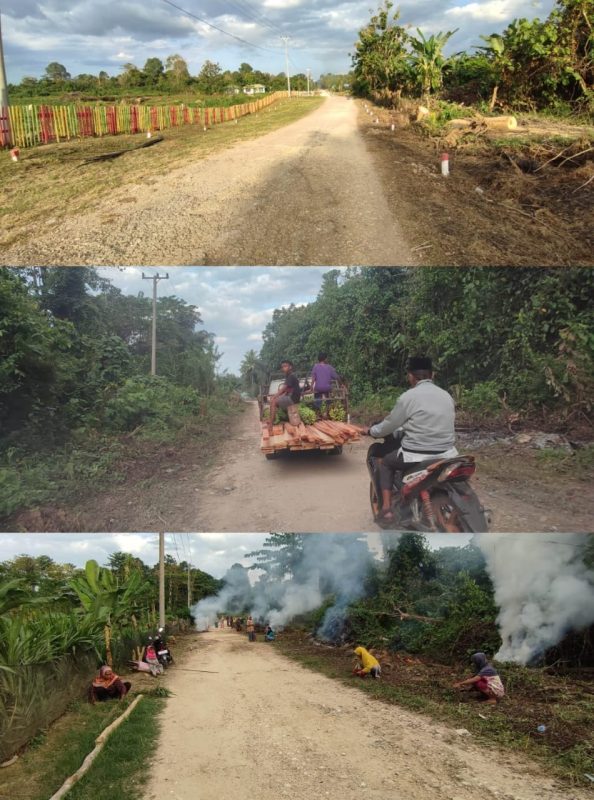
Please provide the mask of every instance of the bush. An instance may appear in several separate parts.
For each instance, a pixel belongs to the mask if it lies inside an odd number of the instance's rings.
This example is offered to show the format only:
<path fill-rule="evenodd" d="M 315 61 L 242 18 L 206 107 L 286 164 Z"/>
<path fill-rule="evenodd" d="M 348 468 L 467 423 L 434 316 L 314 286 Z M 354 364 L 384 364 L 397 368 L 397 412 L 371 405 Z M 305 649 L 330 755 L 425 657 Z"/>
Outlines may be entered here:
<path fill-rule="evenodd" d="M 120 387 L 106 404 L 104 414 L 108 428 L 114 432 L 129 432 L 143 426 L 145 435 L 152 436 L 180 428 L 184 417 L 201 413 L 201 398 L 193 388 L 176 385 L 163 378 L 152 376 L 130 378 Z"/>
<path fill-rule="evenodd" d="M 456 401 L 459 410 L 483 417 L 491 417 L 501 410 L 500 389 L 498 383 L 494 381 L 485 381 L 487 382 L 478 383 L 469 389 L 461 385 L 452 387 L 452 394 Z"/>

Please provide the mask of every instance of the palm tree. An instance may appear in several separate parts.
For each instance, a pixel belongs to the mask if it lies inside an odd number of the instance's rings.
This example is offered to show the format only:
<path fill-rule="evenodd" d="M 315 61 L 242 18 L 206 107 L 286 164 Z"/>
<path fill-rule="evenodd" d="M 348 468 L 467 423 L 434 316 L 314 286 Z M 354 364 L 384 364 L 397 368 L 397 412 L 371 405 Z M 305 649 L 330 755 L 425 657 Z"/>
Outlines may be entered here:
<path fill-rule="evenodd" d="M 489 56 L 492 63 L 495 80 L 488 111 L 492 112 L 495 106 L 505 60 L 505 42 L 502 36 L 495 34 L 488 36 L 481 36 L 480 38 L 487 43 L 486 46 L 480 46 L 476 49 L 483 51 Z"/>
<path fill-rule="evenodd" d="M 443 78 L 443 71 L 450 58 L 443 55 L 443 48 L 448 41 L 458 30 L 439 33 L 426 38 L 421 30 L 417 28 L 418 38 L 410 35 L 409 39 L 413 52 L 410 56 L 410 64 L 417 73 L 417 80 L 421 86 L 423 100 L 427 100 L 430 94 L 441 87 Z"/>
<path fill-rule="evenodd" d="M 251 349 L 245 355 L 240 366 L 240 373 L 249 392 L 253 395 L 258 394 L 255 390 L 265 373 L 265 369 L 255 350 Z"/>

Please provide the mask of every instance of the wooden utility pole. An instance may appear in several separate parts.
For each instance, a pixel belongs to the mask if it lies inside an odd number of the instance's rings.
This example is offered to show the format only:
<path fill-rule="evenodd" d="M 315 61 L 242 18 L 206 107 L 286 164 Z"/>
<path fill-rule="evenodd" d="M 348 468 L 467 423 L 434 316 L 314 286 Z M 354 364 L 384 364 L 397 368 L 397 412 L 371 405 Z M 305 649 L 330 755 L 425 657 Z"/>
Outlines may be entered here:
<path fill-rule="evenodd" d="M 165 565 L 164 561 L 165 553 L 164 531 L 159 534 L 159 627 L 165 627 Z"/>
<path fill-rule="evenodd" d="M 1 14 L 0 16 L 0 145 L 11 146 L 12 142 L 8 107 L 9 107 L 8 87 L 6 75 L 1 24 Z"/>
<path fill-rule="evenodd" d="M 153 305 L 152 328 L 151 355 L 151 375 L 156 375 L 156 338 L 157 316 L 157 285 L 160 280 L 169 279 L 169 274 L 161 275 L 158 273 L 155 275 L 145 275 L 143 271 L 142 275 L 142 279 L 153 281 Z"/>
<path fill-rule="evenodd" d="M 191 574 L 191 566 L 188 561 L 187 578 L 187 603 L 189 610 L 192 606 L 192 597 Z"/>

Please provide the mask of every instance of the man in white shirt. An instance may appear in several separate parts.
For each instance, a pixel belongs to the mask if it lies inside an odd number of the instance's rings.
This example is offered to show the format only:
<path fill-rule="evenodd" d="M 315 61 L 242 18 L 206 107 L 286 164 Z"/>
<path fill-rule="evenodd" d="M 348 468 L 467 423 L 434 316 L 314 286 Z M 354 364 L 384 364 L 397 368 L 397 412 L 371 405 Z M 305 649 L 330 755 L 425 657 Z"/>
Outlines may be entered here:
<path fill-rule="evenodd" d="M 401 430 L 402 435 L 399 447 L 378 461 L 378 469 L 382 494 L 382 517 L 391 521 L 392 490 L 396 471 L 401 470 L 405 464 L 434 459 L 455 457 L 458 453 L 455 447 L 455 405 L 451 395 L 433 383 L 433 371 L 431 359 L 426 357 L 410 357 L 407 367 L 407 378 L 411 388 L 401 395 L 389 415 L 380 423 L 363 431 L 374 438 L 382 438 Z"/>

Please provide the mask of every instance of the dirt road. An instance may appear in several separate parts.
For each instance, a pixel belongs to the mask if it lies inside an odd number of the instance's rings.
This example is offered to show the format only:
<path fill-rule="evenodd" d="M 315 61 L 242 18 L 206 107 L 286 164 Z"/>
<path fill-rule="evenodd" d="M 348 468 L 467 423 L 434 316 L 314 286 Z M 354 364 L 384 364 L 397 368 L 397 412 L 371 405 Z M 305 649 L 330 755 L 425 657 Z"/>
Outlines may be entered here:
<path fill-rule="evenodd" d="M 284 531 L 317 532 L 362 532 L 375 530 L 368 499 L 369 482 L 365 461 L 369 438 L 344 447 L 342 454 L 334 456 L 321 452 L 292 453 L 268 462 L 260 451 L 260 427 L 257 405 L 252 402 L 243 412 L 225 421 L 223 442 L 207 454 L 202 443 L 190 440 L 176 446 L 157 447 L 137 460 L 132 456 L 118 467 L 122 481 L 112 488 L 88 494 L 75 503 L 49 505 L 15 514 L 7 523 L 6 530 L 49 531 L 121 531 L 158 530 L 198 532 L 259 532 Z M 478 467 L 472 483 L 492 518 L 491 530 L 501 532 L 590 531 L 594 512 L 594 487 L 570 477 L 545 474 L 526 448 L 482 446 L 460 435 L 459 450 L 475 454 Z"/>
<path fill-rule="evenodd" d="M 343 97 L 329 97 L 320 108 L 291 125 L 175 169 L 162 176 L 148 178 L 142 184 L 122 186 L 87 212 L 56 223 L 52 230 L 32 240 L 7 248 L 2 257 L 3 264 L 22 265 L 213 265 L 410 265 L 415 263 L 399 224 L 388 202 L 379 175 L 357 125 L 358 104 Z"/>
<path fill-rule="evenodd" d="M 167 702 L 147 793 L 151 800 L 196 800 L 217 800 L 234 797 L 238 800 L 310 800 L 313 796 L 335 800 L 387 800 L 396 796 L 412 800 L 534 800 L 585 800 L 587 792 L 558 786 L 555 780 L 543 775 L 542 768 L 512 754 L 474 743 L 472 737 L 398 707 L 370 701 L 364 694 L 303 668 L 273 651 L 275 646 L 263 643 L 249 644 L 244 636 L 225 629 L 201 635 L 180 666 L 166 674 L 165 683 L 174 694 Z M 215 674 L 193 672 L 189 670 L 210 670 Z"/>

